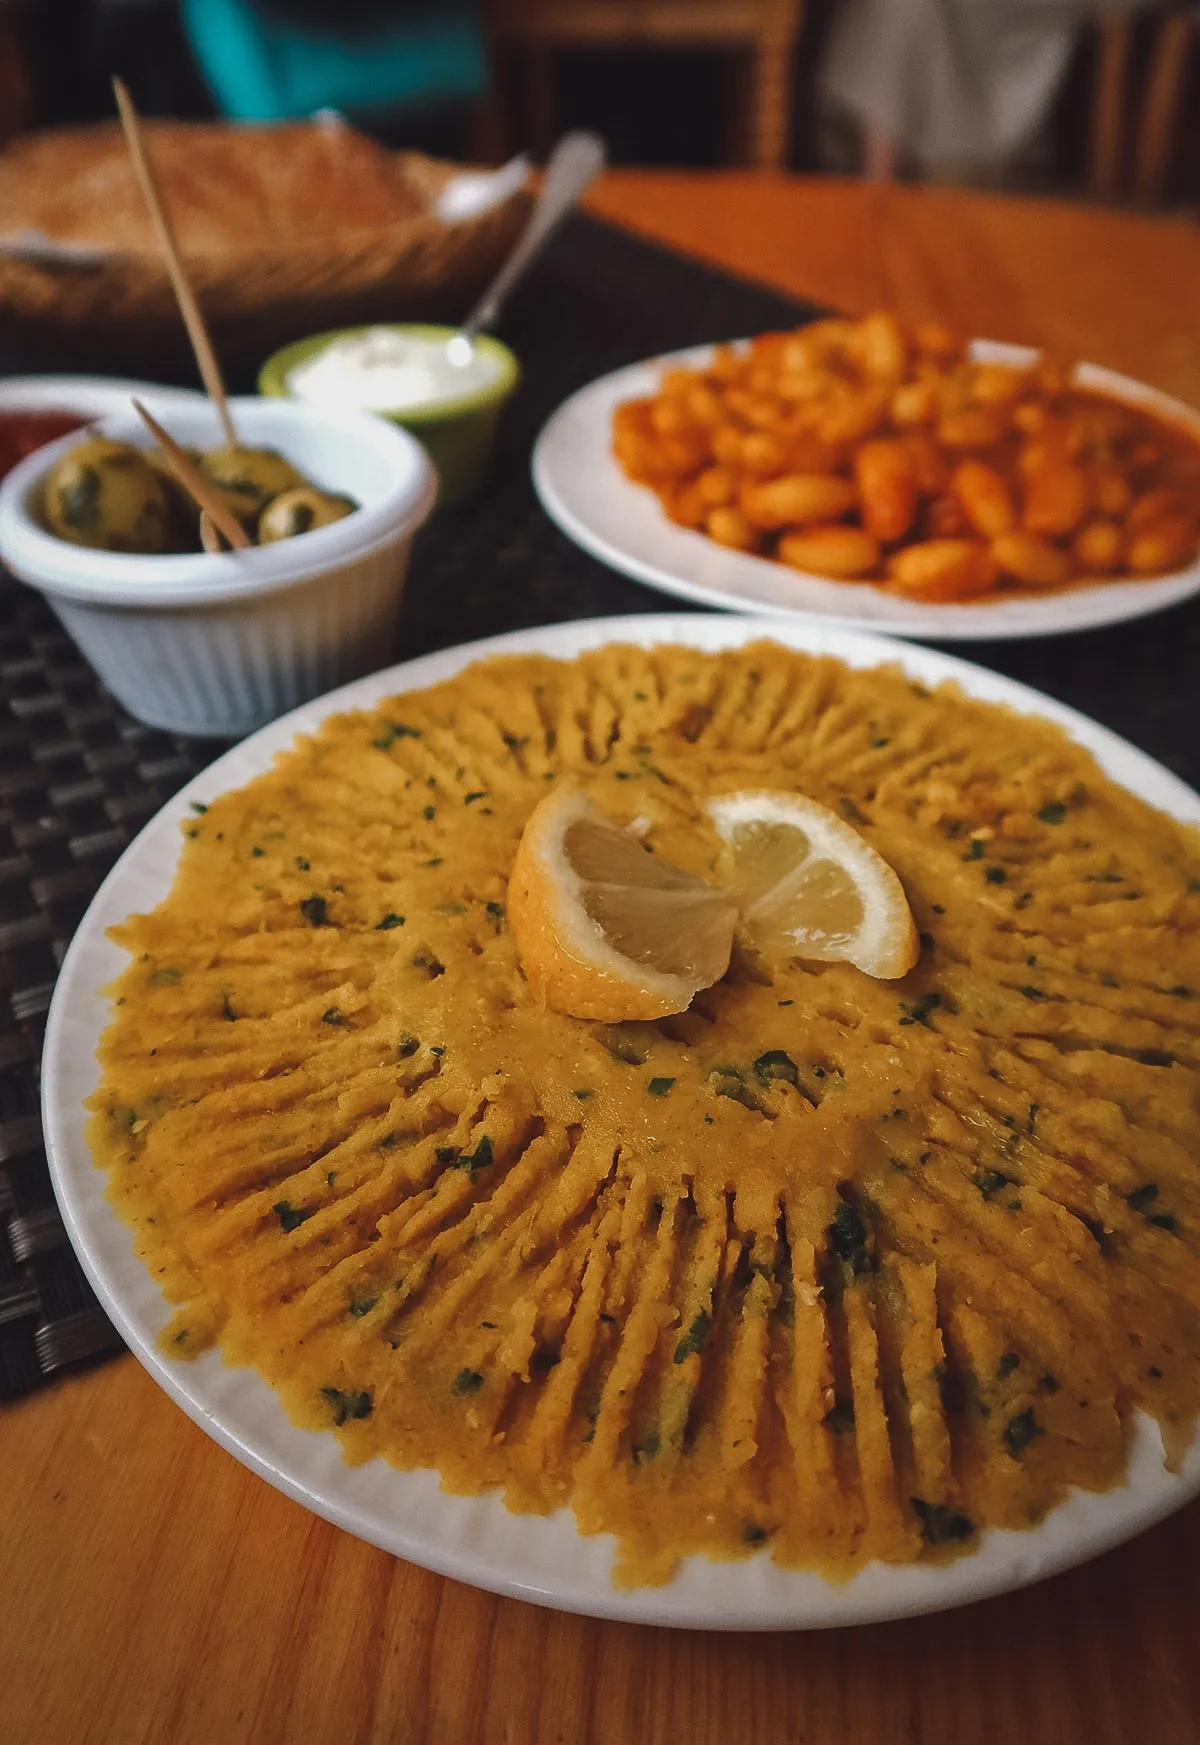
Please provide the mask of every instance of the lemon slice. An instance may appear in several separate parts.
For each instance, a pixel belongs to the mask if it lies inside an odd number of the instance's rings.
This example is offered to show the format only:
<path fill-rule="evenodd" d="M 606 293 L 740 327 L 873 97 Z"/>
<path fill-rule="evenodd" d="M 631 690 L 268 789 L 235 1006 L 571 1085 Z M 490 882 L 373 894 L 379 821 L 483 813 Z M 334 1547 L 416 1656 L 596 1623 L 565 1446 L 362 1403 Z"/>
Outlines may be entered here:
<path fill-rule="evenodd" d="M 767 955 L 789 955 L 820 961 L 846 961 L 874 978 L 893 979 L 904 975 L 915 963 L 919 950 L 917 931 L 899 877 L 862 836 L 826 807 L 802 795 L 777 791 L 740 791 L 711 800 L 707 809 L 726 847 L 730 890 L 737 900 L 744 929 L 753 944 Z"/>
<path fill-rule="evenodd" d="M 551 791 L 533 811 L 524 829 L 509 882 L 508 913 L 523 970 L 533 992 L 542 1003 L 571 1016 L 612 1022 L 655 1018 L 684 1011 L 697 991 L 720 979 L 728 966 L 738 911 L 727 894 L 652 855 L 634 834 L 601 815 L 581 791 L 564 785 Z"/>

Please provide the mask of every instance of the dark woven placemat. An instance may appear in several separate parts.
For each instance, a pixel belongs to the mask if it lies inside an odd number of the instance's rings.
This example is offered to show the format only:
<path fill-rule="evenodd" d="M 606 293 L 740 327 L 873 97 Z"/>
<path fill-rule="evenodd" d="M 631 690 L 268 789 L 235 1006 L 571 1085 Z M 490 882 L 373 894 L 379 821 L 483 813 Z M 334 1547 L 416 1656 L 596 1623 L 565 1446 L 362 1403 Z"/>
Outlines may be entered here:
<path fill-rule="evenodd" d="M 28 1391 L 66 1366 L 119 1348 L 65 1241 L 46 1171 L 38 1115 L 37 1065 L 43 1024 L 59 962 L 93 891 L 119 853 L 165 800 L 222 748 L 163 735 L 132 721 L 104 691 L 38 596 L 0 577 L 0 1400 Z M 501 331 L 524 363 L 524 384 L 505 422 L 492 480 L 473 503 L 439 515 L 417 542 L 394 659 L 524 625 L 678 606 L 598 565 L 570 544 L 541 513 L 529 484 L 529 449 L 543 421 L 565 396 L 598 374 L 656 352 L 798 321 L 807 311 L 763 287 L 716 272 L 581 216 L 568 223 L 516 296 Z M 1190 779 L 1200 777 L 1200 731 L 1191 699 L 1200 647 L 1200 605 L 1111 631 L 1031 644 L 974 645 L 966 652 L 1095 715 Z M 0 370 L 19 368 L 20 358 L 0 354 Z"/>

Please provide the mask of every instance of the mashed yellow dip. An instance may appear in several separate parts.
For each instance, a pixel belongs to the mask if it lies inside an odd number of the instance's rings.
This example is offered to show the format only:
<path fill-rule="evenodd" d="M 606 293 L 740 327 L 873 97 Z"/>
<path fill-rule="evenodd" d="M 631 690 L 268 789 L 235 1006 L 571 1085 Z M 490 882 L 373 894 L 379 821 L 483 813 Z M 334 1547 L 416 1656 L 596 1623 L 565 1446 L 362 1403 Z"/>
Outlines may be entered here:
<path fill-rule="evenodd" d="M 114 930 L 132 961 L 116 986 L 90 1133 L 114 1201 L 177 1313 L 163 1344 L 182 1358 L 210 1345 L 267 1376 L 298 1425 L 336 1431 L 348 1459 L 436 1467 L 455 1492 L 497 1487 L 518 1511 L 572 1506 L 582 1530 L 618 1536 L 618 1582 L 663 1581 L 685 1552 L 737 1558 L 765 1545 L 781 1564 L 846 1572 L 870 1557 L 903 1562 L 971 1549 L 984 1526 L 1036 1523 L 1071 1484 L 1102 1490 L 1120 1481 L 1133 1413 L 1152 1413 L 1177 1455 L 1200 1405 L 1200 857 L 1194 837 L 1115 785 L 1054 726 L 912 683 L 896 669 L 860 672 L 764 643 L 724 654 L 614 646 L 566 663 L 536 657 L 488 661 L 435 688 L 335 719 L 187 825 L 179 874 L 164 904 Z M 707 874 L 716 861 L 704 798 L 741 787 L 801 790 L 846 816 L 900 874 L 923 936 L 920 962 L 901 983 L 873 982 L 849 966 L 762 962 L 738 949 L 729 975 L 678 1018 L 609 1028 L 541 1010 L 524 985 L 505 920 L 506 878 L 526 818 L 549 784 L 568 775 L 617 821 L 649 820 L 649 843 L 677 864 Z"/>

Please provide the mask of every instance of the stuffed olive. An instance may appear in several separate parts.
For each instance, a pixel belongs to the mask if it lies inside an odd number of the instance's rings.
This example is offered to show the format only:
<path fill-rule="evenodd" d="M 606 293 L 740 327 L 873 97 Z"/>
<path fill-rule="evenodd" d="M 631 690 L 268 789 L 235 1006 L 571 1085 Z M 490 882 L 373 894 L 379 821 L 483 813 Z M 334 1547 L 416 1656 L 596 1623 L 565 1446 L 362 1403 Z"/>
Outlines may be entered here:
<path fill-rule="evenodd" d="M 348 498 L 305 485 L 282 492 L 262 512 L 257 528 L 258 543 L 263 544 L 293 537 L 333 523 L 352 513 L 357 506 Z"/>
<path fill-rule="evenodd" d="M 141 450 L 127 443 L 93 435 L 65 453 L 52 468 L 43 487 L 43 513 L 47 527 L 60 538 L 75 544 L 102 550 L 161 554 L 169 544 L 168 500 L 163 485 Z"/>

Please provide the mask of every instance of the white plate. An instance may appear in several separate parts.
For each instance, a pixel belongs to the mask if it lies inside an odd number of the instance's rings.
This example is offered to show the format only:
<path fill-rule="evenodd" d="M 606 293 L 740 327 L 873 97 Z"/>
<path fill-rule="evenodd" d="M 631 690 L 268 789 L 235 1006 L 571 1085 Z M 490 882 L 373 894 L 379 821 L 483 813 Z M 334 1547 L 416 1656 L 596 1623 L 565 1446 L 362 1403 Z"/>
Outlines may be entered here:
<path fill-rule="evenodd" d="M 653 394 L 665 366 L 696 366 L 708 361 L 713 348 L 706 345 L 647 361 L 600 378 L 571 396 L 551 417 L 538 438 L 532 461 L 534 486 L 544 508 L 565 534 L 600 561 L 654 588 L 703 605 L 745 612 L 789 614 L 842 627 L 933 640 L 979 640 L 1064 634 L 1145 616 L 1200 592 L 1200 559 L 1179 573 L 1146 581 L 1106 582 L 1045 595 L 1022 590 L 973 603 L 932 605 L 895 596 L 868 584 L 836 582 L 720 546 L 703 535 L 669 522 L 654 492 L 627 479 L 611 451 L 612 414 L 621 401 Z M 1074 377 L 1079 386 L 1107 393 L 1188 428 L 1200 440 L 1200 413 L 1130 378 L 1087 363 L 1077 366 Z M 1028 348 L 976 340 L 971 353 L 982 360 L 1022 366 L 1039 355 Z"/>
<path fill-rule="evenodd" d="M 436 653 L 360 680 L 273 723 L 220 759 L 174 798 L 133 842 L 97 894 L 65 958 L 49 1017 L 44 1063 L 43 1108 L 51 1172 L 68 1231 L 101 1301 L 139 1360 L 174 1400 L 222 1446 L 277 1488 L 344 1529 L 401 1557 L 473 1585 L 576 1612 L 645 1623 L 729 1629 L 805 1628 L 882 1620 L 950 1607 L 1029 1583 L 1106 1550 L 1170 1513 L 1200 1491 L 1200 1436 L 1177 1476 L 1164 1470 L 1157 1428 L 1146 1418 L 1137 1424 L 1127 1485 L 1099 1496 L 1077 1492 L 1030 1532 L 986 1531 L 978 1551 L 943 1567 L 870 1565 L 846 1583 L 779 1569 L 764 1556 L 729 1565 L 691 1557 L 668 1586 L 618 1594 L 609 1583 L 611 1540 L 578 1535 L 569 1511 L 548 1518 L 510 1514 L 497 1496 L 466 1498 L 443 1494 L 433 1473 L 398 1473 L 379 1460 L 358 1468 L 344 1464 L 335 1437 L 293 1428 L 270 1388 L 250 1370 L 228 1368 L 213 1351 L 190 1364 L 170 1364 L 156 1350 L 155 1337 L 169 1317 L 166 1305 L 107 1201 L 84 1137 L 83 1103 L 98 1081 L 95 1050 L 108 1016 L 103 990 L 128 961 L 104 931 L 132 911 L 150 909 L 165 896 L 178 858 L 180 825 L 193 798 L 206 801 L 261 774 L 298 733 L 313 730 L 327 715 L 445 679 L 484 654 L 538 651 L 566 658 L 615 640 L 680 643 L 708 650 L 736 646 L 765 633 L 792 647 L 836 655 L 858 668 L 898 661 L 915 679 L 931 684 L 954 677 L 970 695 L 1055 720 L 1095 754 L 1109 775 L 1180 819 L 1200 823 L 1200 797 L 1155 763 L 1095 723 L 1021 685 L 943 654 L 793 621 L 668 614 L 592 621 L 519 632 Z"/>

